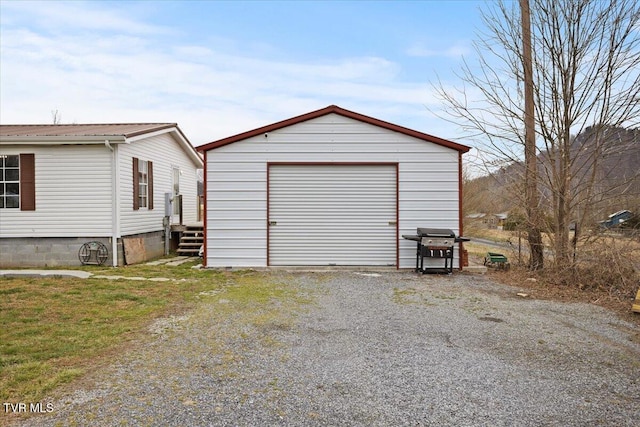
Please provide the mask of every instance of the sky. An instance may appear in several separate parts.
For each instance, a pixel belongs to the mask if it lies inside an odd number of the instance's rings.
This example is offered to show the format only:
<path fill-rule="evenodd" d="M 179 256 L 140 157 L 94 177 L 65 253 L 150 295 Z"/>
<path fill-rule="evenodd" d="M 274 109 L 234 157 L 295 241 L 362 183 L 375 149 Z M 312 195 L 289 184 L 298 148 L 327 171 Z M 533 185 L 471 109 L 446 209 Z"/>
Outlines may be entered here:
<path fill-rule="evenodd" d="M 485 2 L 444 0 L 416 1 L 43 1 L 0 0 L 0 124 L 52 123 L 54 110 L 62 123 L 177 123 L 194 147 L 335 104 L 343 108 L 467 145 L 462 130 L 440 117 L 442 106 L 433 87 L 437 81 L 456 87 L 460 83 L 454 72 L 460 72 L 463 59 L 469 60 L 474 54 L 472 43 L 482 26 L 479 9 Z"/>

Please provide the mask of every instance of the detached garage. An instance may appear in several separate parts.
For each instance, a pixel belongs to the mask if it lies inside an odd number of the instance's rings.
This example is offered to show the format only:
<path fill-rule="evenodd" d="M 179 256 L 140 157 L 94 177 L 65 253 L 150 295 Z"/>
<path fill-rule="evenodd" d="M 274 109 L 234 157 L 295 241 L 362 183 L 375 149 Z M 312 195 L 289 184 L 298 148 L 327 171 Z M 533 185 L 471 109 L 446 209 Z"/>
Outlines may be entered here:
<path fill-rule="evenodd" d="M 410 269 L 415 266 L 415 243 L 401 238 L 402 234 L 414 234 L 417 227 L 448 228 L 461 235 L 461 157 L 469 147 L 333 106 L 197 147 L 205 155 L 205 245 L 204 262 L 207 267 L 336 266 L 387 266 Z M 459 266 L 457 249 L 454 262 Z"/>

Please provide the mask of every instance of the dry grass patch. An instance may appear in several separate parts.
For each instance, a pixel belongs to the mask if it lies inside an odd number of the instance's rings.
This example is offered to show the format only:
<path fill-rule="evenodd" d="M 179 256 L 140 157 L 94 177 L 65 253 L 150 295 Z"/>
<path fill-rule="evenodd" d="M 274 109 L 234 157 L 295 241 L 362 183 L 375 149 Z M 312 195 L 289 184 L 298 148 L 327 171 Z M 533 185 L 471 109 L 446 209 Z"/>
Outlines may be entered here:
<path fill-rule="evenodd" d="M 576 280 L 571 283 L 562 283 L 561 276 L 556 273 L 547 271 L 543 272 L 532 272 L 522 267 L 517 267 L 507 271 L 492 271 L 488 273 L 493 280 L 514 287 L 514 292 L 525 292 L 532 298 L 568 302 L 578 302 L 592 304 L 606 308 L 613 311 L 621 318 L 640 327 L 640 314 L 631 312 L 631 306 L 636 294 L 628 291 L 624 293 L 611 292 L 600 287 L 582 288 L 578 285 L 581 281 Z M 640 286 L 640 282 L 636 274 L 635 282 Z"/>
<path fill-rule="evenodd" d="M 579 241 L 576 262 L 573 266 L 565 269 L 553 268 L 553 259 L 546 255 L 545 260 L 546 269 L 538 272 L 530 272 L 526 267 L 528 255 L 524 238 L 522 244 L 523 250 L 521 255 L 522 263 L 518 263 L 517 233 L 492 230 L 493 241 L 512 241 L 512 248 L 498 248 L 478 243 L 465 243 L 472 264 L 481 264 L 487 251 L 502 253 L 508 257 L 511 265 L 510 271 L 490 271 L 489 274 L 497 281 L 524 290 L 535 298 L 572 302 L 585 302 L 605 307 L 614 311 L 625 320 L 640 325 L 640 314 L 631 313 L 631 306 L 640 287 L 640 242 L 637 238 L 614 235 L 596 235 L 585 237 Z"/>

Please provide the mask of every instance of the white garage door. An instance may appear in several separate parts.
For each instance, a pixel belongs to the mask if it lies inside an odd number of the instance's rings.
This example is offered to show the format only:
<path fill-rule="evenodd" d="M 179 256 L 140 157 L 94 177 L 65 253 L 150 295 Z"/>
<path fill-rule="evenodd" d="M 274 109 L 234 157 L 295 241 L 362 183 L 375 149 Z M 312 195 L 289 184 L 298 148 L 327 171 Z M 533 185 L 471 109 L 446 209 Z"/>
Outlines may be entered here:
<path fill-rule="evenodd" d="M 397 262 L 397 165 L 280 165 L 269 165 L 269 265 L 344 265 L 395 266 Z"/>

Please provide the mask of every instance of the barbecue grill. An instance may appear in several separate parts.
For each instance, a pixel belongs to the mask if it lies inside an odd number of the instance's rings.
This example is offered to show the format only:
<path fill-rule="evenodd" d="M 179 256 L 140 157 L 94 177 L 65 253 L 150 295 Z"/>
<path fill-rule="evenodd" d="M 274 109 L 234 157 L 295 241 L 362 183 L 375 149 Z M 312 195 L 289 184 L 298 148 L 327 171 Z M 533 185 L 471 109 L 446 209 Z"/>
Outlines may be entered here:
<path fill-rule="evenodd" d="M 453 272 L 454 250 L 454 244 L 460 242 L 469 241 L 469 239 L 460 236 L 456 237 L 455 233 L 449 229 L 424 228 L 418 227 L 416 235 L 402 235 L 404 239 L 415 241 L 417 242 L 415 271 L 420 272 L 424 274 L 430 271 L 443 271 L 449 274 Z M 424 258 L 435 258 L 444 260 L 444 267 L 424 267 Z"/>

